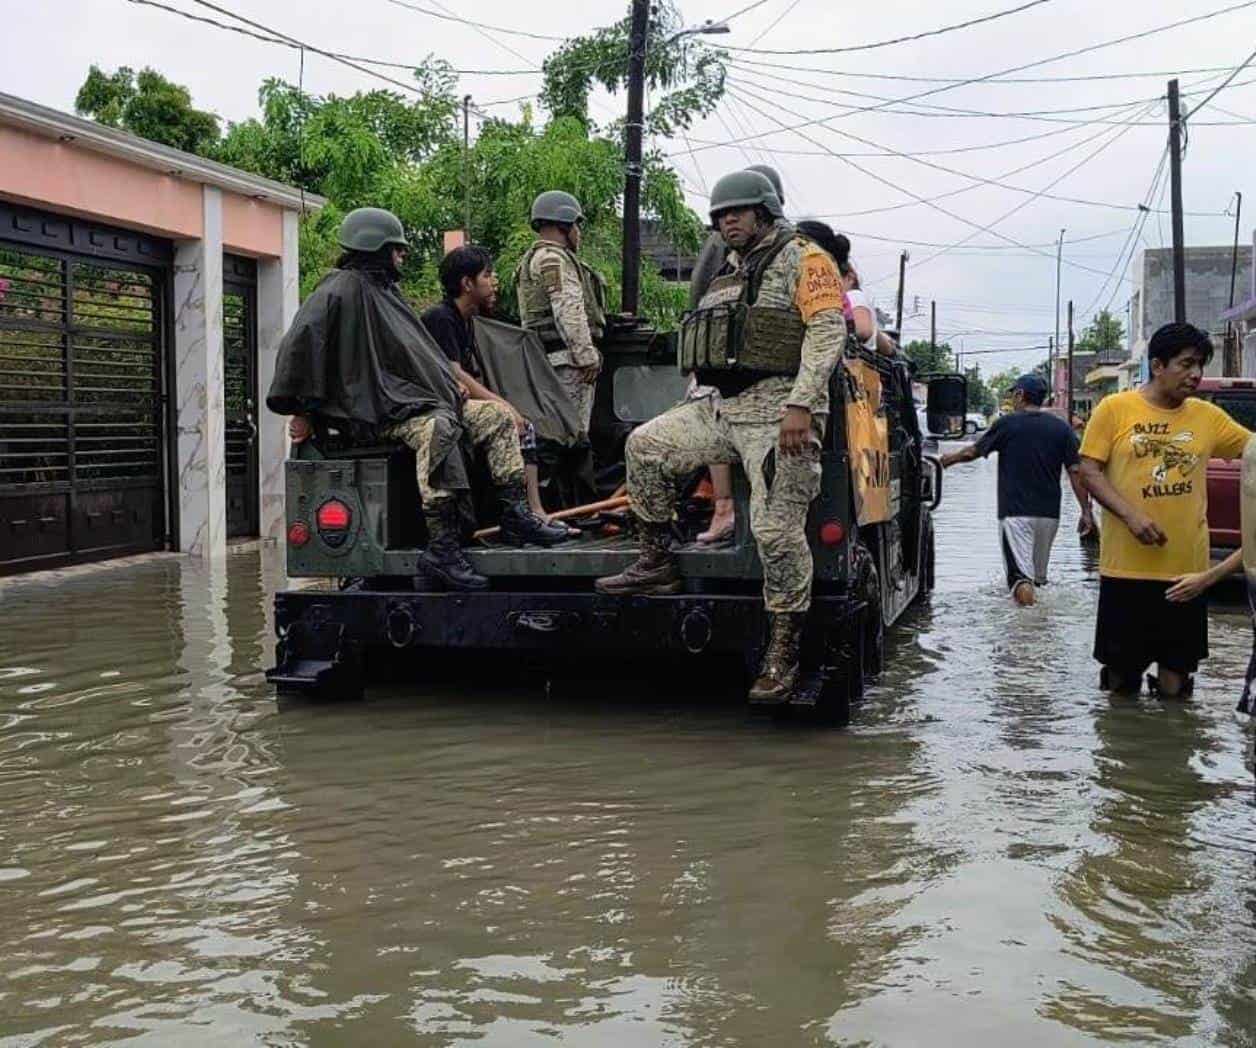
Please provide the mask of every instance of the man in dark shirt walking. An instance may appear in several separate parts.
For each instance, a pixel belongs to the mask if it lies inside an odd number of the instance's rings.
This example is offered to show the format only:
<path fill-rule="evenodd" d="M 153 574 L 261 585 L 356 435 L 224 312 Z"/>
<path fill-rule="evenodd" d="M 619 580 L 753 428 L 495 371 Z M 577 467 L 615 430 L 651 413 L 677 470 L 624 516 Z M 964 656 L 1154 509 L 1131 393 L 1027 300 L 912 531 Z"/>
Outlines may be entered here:
<path fill-rule="evenodd" d="M 1019 377 L 1011 390 L 1014 413 L 999 418 L 974 445 L 941 457 L 944 468 L 998 452 L 998 512 L 1001 542 L 1009 589 L 1017 603 L 1025 607 L 1035 604 L 1035 587 L 1045 584 L 1051 548 L 1058 529 L 1061 500 L 1060 471 L 1065 469 L 1082 512 L 1078 531 L 1087 535 L 1094 527 L 1089 494 L 1081 482 L 1078 439 L 1066 422 L 1042 410 L 1048 387 L 1042 378 L 1032 374 Z"/>

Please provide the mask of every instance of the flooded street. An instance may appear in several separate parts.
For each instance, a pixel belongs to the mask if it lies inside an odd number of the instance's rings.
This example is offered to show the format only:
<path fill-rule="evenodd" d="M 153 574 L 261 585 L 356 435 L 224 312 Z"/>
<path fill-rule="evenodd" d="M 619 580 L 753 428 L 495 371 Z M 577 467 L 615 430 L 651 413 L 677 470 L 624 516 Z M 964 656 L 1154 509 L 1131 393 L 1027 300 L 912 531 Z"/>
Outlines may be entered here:
<path fill-rule="evenodd" d="M 950 470 L 938 528 L 938 587 L 930 605 L 893 630 L 885 671 L 845 732 L 788 730 L 746 719 L 738 703 L 672 693 L 647 704 L 568 695 L 549 702 L 532 688 L 375 689 L 362 704 L 278 709 L 261 673 L 272 661 L 267 564 L 251 553 L 211 569 L 173 557 L 59 581 L 15 580 L 0 589 L 0 1046 L 123 1042 L 159 1045 L 581 1045 L 1256 1044 L 1256 807 L 1242 753 L 1252 726 L 1233 712 L 1252 640 L 1247 614 L 1238 604 L 1213 609 L 1211 651 L 1192 704 L 1112 702 L 1100 693 L 1090 651 L 1098 577 L 1075 539 L 1071 498 L 1041 605 L 1017 611 L 1004 593 L 995 535 L 993 461 Z"/>

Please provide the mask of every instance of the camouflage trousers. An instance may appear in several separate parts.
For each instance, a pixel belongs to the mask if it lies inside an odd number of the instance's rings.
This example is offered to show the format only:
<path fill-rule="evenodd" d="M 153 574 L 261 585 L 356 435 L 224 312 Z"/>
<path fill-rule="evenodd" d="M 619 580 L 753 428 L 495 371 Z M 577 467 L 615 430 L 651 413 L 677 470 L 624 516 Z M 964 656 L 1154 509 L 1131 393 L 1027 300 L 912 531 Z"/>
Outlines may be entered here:
<path fill-rule="evenodd" d="M 561 385 L 573 405 L 580 420 L 583 434 L 588 434 L 594 403 L 596 385 L 584 382 L 579 369 L 566 365 L 556 365 L 555 371 Z"/>
<path fill-rule="evenodd" d="M 463 410 L 463 424 L 473 446 L 484 451 L 491 477 L 496 485 L 523 484 L 524 468 L 519 439 L 512 416 L 504 407 L 492 401 L 466 401 Z M 436 418 L 429 415 L 410 419 L 385 429 L 385 435 L 404 443 L 415 452 L 417 481 L 422 502 L 426 506 L 455 497 L 456 492 L 434 487 L 431 482 L 430 444 Z"/>
<path fill-rule="evenodd" d="M 757 543 L 764 576 L 764 601 L 768 612 L 800 612 L 810 608 L 813 563 L 805 527 L 808 508 L 820 490 L 819 425 L 813 420 L 817 436 L 801 456 L 775 456 L 775 474 L 770 486 L 764 474 L 765 463 L 779 440 L 779 422 L 729 422 L 709 398 L 680 404 L 632 432 L 626 445 L 627 485 L 633 511 L 645 521 L 663 523 L 672 520 L 678 480 L 707 464 L 742 464 L 750 486 L 750 527 Z"/>

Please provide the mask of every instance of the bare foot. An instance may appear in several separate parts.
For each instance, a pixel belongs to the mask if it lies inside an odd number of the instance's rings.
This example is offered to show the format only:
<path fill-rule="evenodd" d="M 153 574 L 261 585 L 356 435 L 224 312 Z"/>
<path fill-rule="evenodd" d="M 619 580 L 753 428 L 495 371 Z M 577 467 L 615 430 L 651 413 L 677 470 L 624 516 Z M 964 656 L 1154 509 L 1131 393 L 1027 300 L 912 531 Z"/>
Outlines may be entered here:
<path fill-rule="evenodd" d="M 697 542 L 705 544 L 710 544 L 723 541 L 731 537 L 735 529 L 735 516 L 733 498 L 715 498 L 715 506 L 713 515 L 708 529 L 697 536 Z"/>

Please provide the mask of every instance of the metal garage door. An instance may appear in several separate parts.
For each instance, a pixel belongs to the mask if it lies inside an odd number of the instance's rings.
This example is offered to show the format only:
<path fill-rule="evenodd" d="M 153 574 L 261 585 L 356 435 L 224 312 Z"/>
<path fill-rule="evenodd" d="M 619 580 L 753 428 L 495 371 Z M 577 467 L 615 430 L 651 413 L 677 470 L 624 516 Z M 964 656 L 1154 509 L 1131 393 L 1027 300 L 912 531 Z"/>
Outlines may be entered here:
<path fill-rule="evenodd" d="M 163 383 L 165 346 L 165 290 L 171 255 L 171 245 L 136 234 L 18 208 L 0 201 L 0 575 L 162 548 L 168 532 L 165 495 L 166 453 Z"/>

